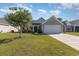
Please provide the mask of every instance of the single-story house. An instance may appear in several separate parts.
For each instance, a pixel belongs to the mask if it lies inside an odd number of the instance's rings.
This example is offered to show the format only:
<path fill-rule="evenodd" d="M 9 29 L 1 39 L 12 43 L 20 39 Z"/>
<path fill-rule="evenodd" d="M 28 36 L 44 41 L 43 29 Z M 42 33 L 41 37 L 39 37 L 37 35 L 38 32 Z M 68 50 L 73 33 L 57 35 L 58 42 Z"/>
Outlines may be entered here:
<path fill-rule="evenodd" d="M 79 32 L 79 19 L 77 20 L 71 21 L 70 24 L 71 22 L 71 26 L 72 28 L 71 29 L 73 30 L 71 31 L 78 32 Z"/>
<path fill-rule="evenodd" d="M 65 22 L 60 21 L 59 19 L 54 16 L 52 16 L 46 20 L 43 18 L 42 17 L 37 20 L 32 20 L 32 24 L 31 29 L 32 32 L 44 33 L 49 34 L 56 33 L 60 33 L 65 31 L 66 32 L 79 32 L 79 20 L 67 21 L 63 21 Z M 6 20 L 2 19 L 0 19 L 0 32 L 2 33 L 9 32 L 13 30 L 16 32 L 18 31 L 17 28 L 16 28 L 12 26 L 10 26 L 10 25 Z"/>
<path fill-rule="evenodd" d="M 64 23 L 65 29 L 65 31 L 70 32 L 79 32 L 79 19 L 71 21 L 67 21 Z"/>
<path fill-rule="evenodd" d="M 58 20 L 55 16 L 54 16 L 50 17 L 50 18 L 46 20 L 42 18 L 40 18 L 37 20 L 33 20 L 32 23 L 32 31 L 35 32 L 40 32 L 49 34 L 54 33 L 59 33 L 63 32 L 63 23 Z"/>
<path fill-rule="evenodd" d="M 0 20 L 0 33 L 4 33 L 13 31 L 17 32 L 18 30 L 18 29 L 12 26 L 10 26 L 10 25 L 7 21 L 2 18 Z"/>

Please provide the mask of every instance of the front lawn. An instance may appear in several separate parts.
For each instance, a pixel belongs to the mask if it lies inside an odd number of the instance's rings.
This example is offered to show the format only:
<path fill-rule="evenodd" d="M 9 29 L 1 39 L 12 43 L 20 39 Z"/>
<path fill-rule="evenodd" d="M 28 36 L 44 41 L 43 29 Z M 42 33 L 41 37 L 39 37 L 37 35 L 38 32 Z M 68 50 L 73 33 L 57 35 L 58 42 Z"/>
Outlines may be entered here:
<path fill-rule="evenodd" d="M 1 40 L 0 45 L 0 55 L 12 55 L 17 56 L 15 55 L 23 56 L 21 55 L 28 56 L 26 55 L 30 56 L 29 55 L 35 56 L 33 55 L 38 55 L 45 56 L 43 55 L 47 56 L 45 55 L 49 56 L 53 55 L 51 56 L 66 56 L 73 55 L 71 56 L 75 55 L 73 56 L 78 55 L 79 57 L 79 51 L 76 50 L 68 46 L 63 43 L 62 43 L 57 40 L 53 38 L 48 36 L 49 35 L 42 35 L 44 34 L 39 35 L 29 34 L 23 34 L 23 37 L 25 38 L 21 39 L 11 40 L 11 38 L 18 35 L 17 33 L 3 33 L 5 34 L 0 34 L 0 42 Z"/>
<path fill-rule="evenodd" d="M 79 32 L 65 32 L 65 34 L 76 35 L 74 36 L 79 36 Z"/>

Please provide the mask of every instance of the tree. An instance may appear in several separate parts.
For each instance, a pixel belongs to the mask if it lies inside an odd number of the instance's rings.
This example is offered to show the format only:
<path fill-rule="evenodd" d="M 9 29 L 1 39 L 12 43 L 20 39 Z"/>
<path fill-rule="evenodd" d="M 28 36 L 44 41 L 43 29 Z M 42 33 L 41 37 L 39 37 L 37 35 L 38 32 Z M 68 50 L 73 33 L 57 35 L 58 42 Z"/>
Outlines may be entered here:
<path fill-rule="evenodd" d="M 12 7 L 8 9 L 14 12 L 12 13 L 10 13 L 5 15 L 5 19 L 10 23 L 10 25 L 15 27 L 18 28 L 19 33 L 21 34 L 19 36 L 20 38 L 24 27 L 26 26 L 27 30 L 31 25 L 32 17 L 31 13 L 27 10 L 26 10 L 22 8 Z"/>

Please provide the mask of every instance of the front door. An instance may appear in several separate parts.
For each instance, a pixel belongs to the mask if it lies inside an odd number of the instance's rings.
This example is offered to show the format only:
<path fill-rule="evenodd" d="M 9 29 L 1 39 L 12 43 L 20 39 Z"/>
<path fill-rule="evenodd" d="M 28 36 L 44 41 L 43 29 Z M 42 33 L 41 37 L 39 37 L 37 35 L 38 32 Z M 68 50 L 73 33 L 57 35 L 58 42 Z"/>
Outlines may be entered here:
<path fill-rule="evenodd" d="M 34 32 L 38 32 L 38 29 L 36 25 L 34 28 Z"/>

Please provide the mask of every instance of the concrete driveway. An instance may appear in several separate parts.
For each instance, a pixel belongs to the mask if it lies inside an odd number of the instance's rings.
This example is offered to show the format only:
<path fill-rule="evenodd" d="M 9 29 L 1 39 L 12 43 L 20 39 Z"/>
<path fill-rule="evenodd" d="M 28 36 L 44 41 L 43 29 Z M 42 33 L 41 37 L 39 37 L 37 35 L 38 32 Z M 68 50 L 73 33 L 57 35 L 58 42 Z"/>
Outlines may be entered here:
<path fill-rule="evenodd" d="M 62 42 L 68 45 L 69 46 L 70 46 L 75 49 L 78 50 L 79 50 L 79 37 L 77 36 L 66 34 L 49 34 L 49 36 L 53 37 Z"/>

